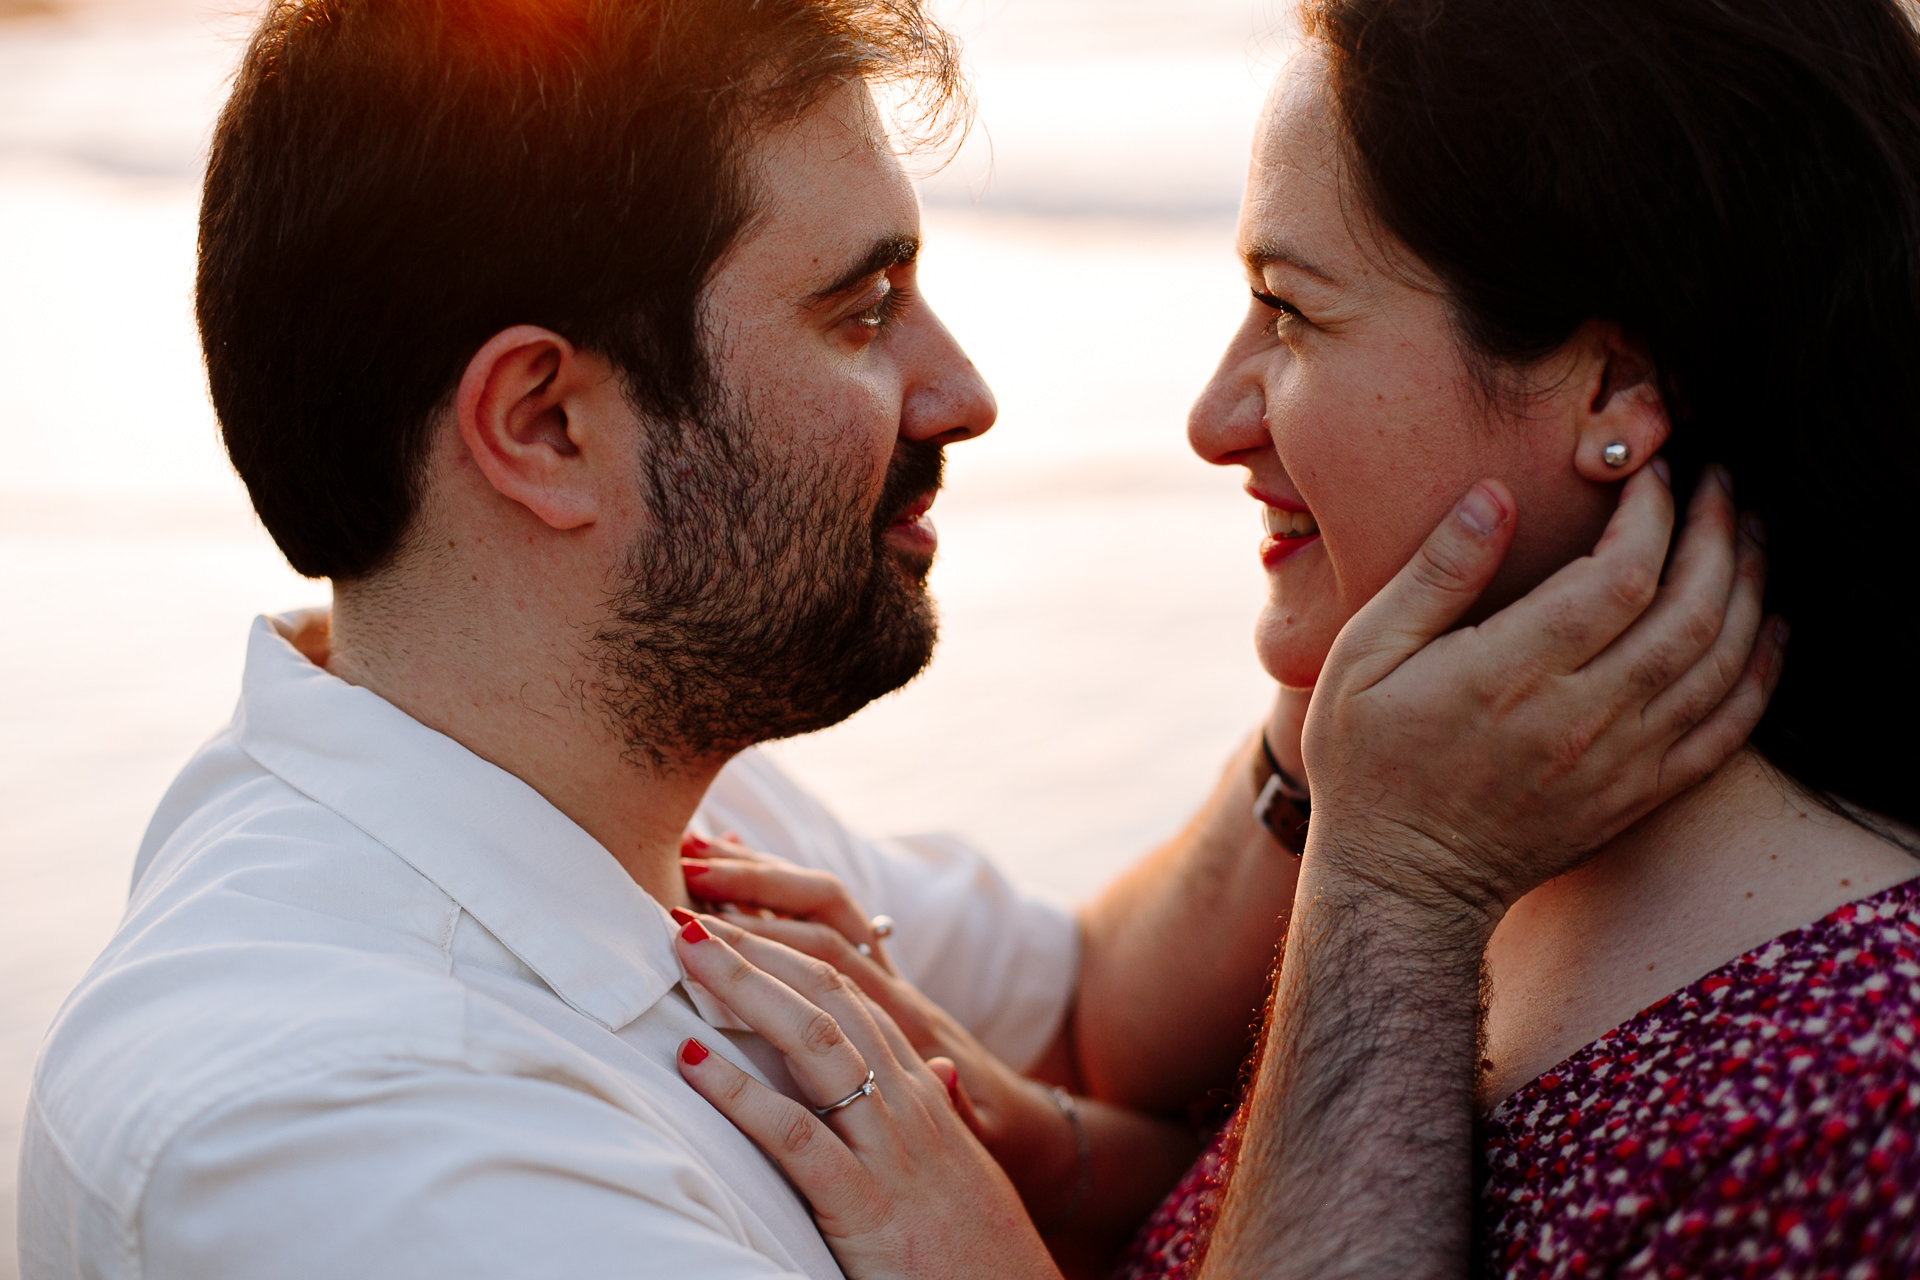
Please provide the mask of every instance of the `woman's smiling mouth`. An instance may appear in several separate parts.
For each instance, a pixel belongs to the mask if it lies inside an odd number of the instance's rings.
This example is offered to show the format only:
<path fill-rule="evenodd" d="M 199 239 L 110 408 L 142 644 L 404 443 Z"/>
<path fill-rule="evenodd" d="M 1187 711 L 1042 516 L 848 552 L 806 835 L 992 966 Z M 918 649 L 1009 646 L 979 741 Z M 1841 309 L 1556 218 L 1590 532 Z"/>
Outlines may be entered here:
<path fill-rule="evenodd" d="M 1277 568 L 1281 563 L 1319 541 L 1319 528 L 1315 516 L 1304 510 L 1290 510 L 1270 503 L 1263 503 L 1262 511 L 1263 525 L 1267 534 L 1260 547 L 1262 565 L 1270 570 Z"/>
<path fill-rule="evenodd" d="M 1317 520 L 1309 513 L 1304 511 L 1290 511 L 1266 505 L 1263 509 L 1263 521 L 1266 532 L 1277 538 L 1298 538 L 1318 534 Z"/>

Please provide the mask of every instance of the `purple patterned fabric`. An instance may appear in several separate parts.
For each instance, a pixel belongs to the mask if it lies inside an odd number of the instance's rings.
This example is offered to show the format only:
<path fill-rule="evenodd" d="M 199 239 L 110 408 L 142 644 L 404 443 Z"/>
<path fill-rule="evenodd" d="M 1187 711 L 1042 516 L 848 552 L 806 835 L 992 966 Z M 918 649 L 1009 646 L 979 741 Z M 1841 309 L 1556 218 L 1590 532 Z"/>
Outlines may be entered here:
<path fill-rule="evenodd" d="M 1920 1275 L 1920 880 L 1912 880 L 1768 942 L 1643 1011 L 1520 1089 L 1493 1111 L 1482 1126 L 1475 1274 L 1522 1280 L 1586 1276 L 1877 1280 Z M 1117 1280 L 1184 1280 L 1202 1252 L 1236 1144 L 1217 1144 L 1156 1213 L 1122 1266 Z"/>

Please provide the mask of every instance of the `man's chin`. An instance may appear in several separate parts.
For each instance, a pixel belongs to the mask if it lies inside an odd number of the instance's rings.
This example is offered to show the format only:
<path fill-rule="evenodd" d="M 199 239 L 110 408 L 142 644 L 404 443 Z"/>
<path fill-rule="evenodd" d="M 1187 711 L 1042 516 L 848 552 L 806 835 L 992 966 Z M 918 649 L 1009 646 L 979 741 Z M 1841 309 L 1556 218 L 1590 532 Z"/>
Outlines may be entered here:
<path fill-rule="evenodd" d="M 889 557 L 910 588 L 924 599 L 930 600 L 926 593 L 933 561 L 932 556 L 916 556 L 894 551 Z"/>

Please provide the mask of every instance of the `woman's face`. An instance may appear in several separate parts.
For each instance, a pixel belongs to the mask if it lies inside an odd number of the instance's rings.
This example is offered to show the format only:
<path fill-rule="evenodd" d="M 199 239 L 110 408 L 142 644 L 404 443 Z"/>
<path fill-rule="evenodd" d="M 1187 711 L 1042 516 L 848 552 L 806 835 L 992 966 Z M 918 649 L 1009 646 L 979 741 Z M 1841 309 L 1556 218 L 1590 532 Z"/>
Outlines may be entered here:
<path fill-rule="evenodd" d="M 1239 247 L 1256 297 L 1190 417 L 1189 438 L 1194 450 L 1211 462 L 1248 468 L 1247 492 L 1263 505 L 1270 535 L 1260 546 L 1271 589 L 1256 635 L 1266 669 L 1286 686 L 1310 687 L 1342 625 L 1400 569 L 1459 497 L 1479 478 L 1504 480 L 1519 504 L 1514 548 L 1482 605 L 1481 616 L 1519 596 L 1562 564 L 1591 549 L 1615 503 L 1615 487 L 1582 477 L 1575 465 L 1583 434 L 1592 435 L 1592 361 L 1576 350 L 1529 371 L 1525 405 L 1488 405 L 1468 374 L 1444 298 L 1401 246 L 1373 230 L 1343 171 L 1339 132 L 1323 87 L 1324 62 L 1305 52 L 1283 74 L 1262 116 L 1238 230 Z"/>

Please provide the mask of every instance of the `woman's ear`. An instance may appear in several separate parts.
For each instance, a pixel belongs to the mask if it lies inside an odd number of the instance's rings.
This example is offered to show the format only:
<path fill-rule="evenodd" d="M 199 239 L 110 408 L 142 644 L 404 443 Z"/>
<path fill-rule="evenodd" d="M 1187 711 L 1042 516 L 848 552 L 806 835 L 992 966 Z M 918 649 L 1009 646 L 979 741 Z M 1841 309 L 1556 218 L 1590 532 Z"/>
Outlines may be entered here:
<path fill-rule="evenodd" d="M 480 472 L 500 495 L 522 506 L 554 530 L 564 531 L 591 525 L 600 516 L 599 447 L 584 451 L 606 409 L 608 373 L 602 360 L 580 351 L 558 333 L 532 326 L 514 326 L 495 335 L 471 358 L 455 394 L 454 409 L 461 438 Z"/>
<path fill-rule="evenodd" d="M 1651 352 L 1644 342 L 1610 322 L 1590 321 L 1575 336 L 1580 349 L 1576 384 L 1581 396 L 1574 409 L 1577 418 L 1575 468 L 1584 479 L 1602 483 L 1622 481 L 1650 461 L 1665 444 L 1670 434 L 1670 423 Z"/>

